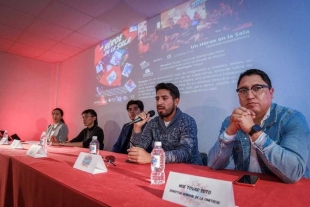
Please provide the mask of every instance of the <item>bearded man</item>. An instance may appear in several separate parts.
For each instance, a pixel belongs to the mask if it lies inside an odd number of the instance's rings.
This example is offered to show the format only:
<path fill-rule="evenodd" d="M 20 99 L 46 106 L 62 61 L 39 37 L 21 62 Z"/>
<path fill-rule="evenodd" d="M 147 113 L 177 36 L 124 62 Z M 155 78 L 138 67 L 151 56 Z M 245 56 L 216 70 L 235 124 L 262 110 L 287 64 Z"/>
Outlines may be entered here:
<path fill-rule="evenodd" d="M 178 89 L 173 83 L 160 83 L 155 86 L 156 94 L 156 104 L 158 116 L 149 121 L 150 115 L 145 112 L 138 114 L 137 118 L 139 117 L 143 120 L 134 124 L 133 132 L 131 138 L 131 142 L 135 147 L 128 149 L 128 157 L 130 161 L 142 164 L 151 163 L 151 154 L 144 150 L 153 142 L 158 141 L 162 141 L 162 147 L 165 152 L 165 159 L 166 163 L 188 163 L 202 165 L 202 163 L 198 149 L 197 128 L 195 120 L 190 116 L 184 113 L 177 107 L 180 100 L 180 94 Z M 148 121 L 145 127 L 142 132 L 142 126 Z"/>

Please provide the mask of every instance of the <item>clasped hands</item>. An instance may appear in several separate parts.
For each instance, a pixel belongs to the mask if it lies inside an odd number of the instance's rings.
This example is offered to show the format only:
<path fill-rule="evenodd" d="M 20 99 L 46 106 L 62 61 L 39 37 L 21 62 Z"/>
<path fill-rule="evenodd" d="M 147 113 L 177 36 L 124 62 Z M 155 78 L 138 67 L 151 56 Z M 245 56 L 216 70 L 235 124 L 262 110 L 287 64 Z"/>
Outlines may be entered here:
<path fill-rule="evenodd" d="M 230 120 L 230 123 L 226 130 L 226 132 L 228 135 L 232 135 L 236 134 L 238 130 L 242 130 L 246 133 L 248 134 L 251 130 L 251 127 L 255 124 L 254 121 L 254 120 L 256 117 L 255 113 L 253 111 L 241 106 L 240 107 L 233 110 Z"/>

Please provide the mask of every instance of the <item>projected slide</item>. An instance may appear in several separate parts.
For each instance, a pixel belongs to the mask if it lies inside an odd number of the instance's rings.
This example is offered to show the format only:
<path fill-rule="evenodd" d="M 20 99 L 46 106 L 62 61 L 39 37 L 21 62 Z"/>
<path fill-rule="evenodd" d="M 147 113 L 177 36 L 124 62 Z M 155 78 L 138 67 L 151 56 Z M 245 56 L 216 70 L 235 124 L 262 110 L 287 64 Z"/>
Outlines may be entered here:
<path fill-rule="evenodd" d="M 252 43 L 256 34 L 255 25 L 247 9 L 242 1 L 195 0 L 187 2 L 169 10 L 151 19 L 138 24 L 109 39 L 103 41 L 95 50 L 94 70 L 96 71 L 96 85 L 94 89 L 94 105 L 105 105 L 117 102 L 126 102 L 130 99 L 154 99 L 155 95 L 154 86 L 160 82 L 172 82 L 178 86 L 182 94 L 198 94 L 202 92 L 219 90 L 224 86 L 230 85 L 235 88 L 237 76 L 246 68 L 250 68 L 253 60 L 253 54 L 244 52 Z"/>

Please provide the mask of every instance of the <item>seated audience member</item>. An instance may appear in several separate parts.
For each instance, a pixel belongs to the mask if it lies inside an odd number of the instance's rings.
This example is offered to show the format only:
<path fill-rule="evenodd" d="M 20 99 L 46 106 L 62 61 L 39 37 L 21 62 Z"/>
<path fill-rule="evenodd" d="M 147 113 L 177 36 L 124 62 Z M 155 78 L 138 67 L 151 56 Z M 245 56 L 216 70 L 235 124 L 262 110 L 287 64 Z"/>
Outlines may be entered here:
<path fill-rule="evenodd" d="M 198 11 L 195 11 L 193 18 L 193 20 L 201 20 L 202 19 L 201 16 Z"/>
<path fill-rule="evenodd" d="M 228 24 L 229 25 L 230 21 L 231 23 L 233 12 L 233 10 L 231 9 L 229 4 L 221 3 L 220 4 L 221 18 L 224 23 L 224 24 Z"/>
<path fill-rule="evenodd" d="M 147 34 L 146 31 L 142 31 L 144 32 L 140 35 L 138 44 L 138 48 L 139 54 L 145 53 L 149 50 L 150 44 L 150 35 Z"/>
<path fill-rule="evenodd" d="M 161 29 L 155 28 L 154 29 L 152 33 L 151 33 L 149 38 L 150 42 L 150 50 L 148 51 L 153 52 L 159 52 L 161 47 L 161 33 L 158 31 Z"/>
<path fill-rule="evenodd" d="M 133 124 L 128 126 L 128 125 L 125 124 L 122 129 L 117 141 L 116 142 L 113 147 L 112 150 L 114 152 L 126 154 L 128 153 L 127 150 L 128 149 L 130 148 L 130 139 L 132 132 L 133 128 Z M 138 100 L 130 100 L 127 104 L 127 110 L 129 118 L 133 121 L 138 114 L 144 111 L 144 105 L 142 101 Z M 151 152 L 152 149 L 150 148 L 146 151 Z"/>
<path fill-rule="evenodd" d="M 176 23 L 177 24 L 183 29 L 184 28 L 186 28 L 186 23 L 191 24 L 191 19 L 186 12 L 182 12 L 181 16 Z"/>
<path fill-rule="evenodd" d="M 205 39 L 203 38 L 207 38 L 206 34 L 207 32 L 211 27 L 211 23 L 209 23 L 205 20 L 207 19 L 201 19 L 199 23 L 196 28 L 197 28 L 197 35 L 195 37 L 195 41 L 199 41 Z"/>
<path fill-rule="evenodd" d="M 221 12 L 218 10 L 216 9 L 215 8 L 209 16 L 209 21 L 213 29 L 211 29 L 215 31 L 213 32 L 220 32 L 221 30 L 221 26 L 219 22 L 220 22 L 221 16 Z"/>
<path fill-rule="evenodd" d="M 165 152 L 166 163 L 180 162 L 187 163 L 197 164 L 201 165 L 202 163 L 198 149 L 197 128 L 195 120 L 190 116 L 184 113 L 177 107 L 179 102 L 180 96 L 178 88 L 171 83 L 161 83 L 156 85 L 156 103 L 158 116 L 148 122 L 142 132 L 142 126 L 150 119 L 150 115 L 145 112 L 141 113 L 137 116 L 142 118 L 142 121 L 135 123 L 134 126 L 131 141 L 135 147 L 128 149 L 128 157 L 130 161 L 142 164 L 149 163 L 151 162 L 151 154 L 144 150 L 154 141 L 162 141 L 162 147 Z"/>
<path fill-rule="evenodd" d="M 237 91 L 239 99 L 240 107 L 233 110 L 231 116 L 227 117 L 222 124 L 219 137 L 214 146 L 210 149 L 208 165 L 214 169 L 224 169 L 229 163 L 231 157 L 233 158 L 236 170 L 248 171 L 259 173 L 274 174 L 286 183 L 293 183 L 304 177 L 310 178 L 308 161 L 309 147 L 309 129 L 305 117 L 299 111 L 284 107 L 272 102 L 274 89 L 268 76 L 265 72 L 257 69 L 250 69 L 240 75 L 237 85 Z"/>
<path fill-rule="evenodd" d="M 185 23 L 184 27 L 181 31 L 179 37 L 179 38 L 176 43 L 177 45 L 181 45 L 188 44 L 193 40 L 195 39 L 197 33 L 196 29 L 193 28 L 189 23 Z"/>
<path fill-rule="evenodd" d="M 162 51 L 167 51 L 171 49 L 172 47 L 176 45 L 176 42 L 178 38 L 179 34 L 179 28 L 176 27 L 173 20 L 170 20 L 169 23 L 169 27 L 168 27 L 163 31 L 165 31 L 164 36 L 164 42 L 162 46 Z"/>
<path fill-rule="evenodd" d="M 64 121 L 63 116 L 64 115 L 63 110 L 59 108 L 55 108 L 52 112 L 52 114 L 53 124 L 52 124 L 47 127 L 46 134 L 48 139 L 48 143 L 51 139 L 59 142 L 66 142 L 68 135 L 68 128 Z"/>
<path fill-rule="evenodd" d="M 104 148 L 104 142 L 103 144 L 104 138 L 104 133 L 103 131 L 98 125 L 97 113 L 92 109 L 88 109 L 82 112 L 82 116 L 83 122 L 86 127 L 79 133 L 77 137 L 74 138 L 68 142 L 64 143 L 55 142 L 55 140 L 52 140 L 52 145 L 59 145 L 68 146 L 81 147 L 88 148 L 93 136 L 97 136 L 97 139 L 100 145 L 98 149 L 103 150 Z"/>

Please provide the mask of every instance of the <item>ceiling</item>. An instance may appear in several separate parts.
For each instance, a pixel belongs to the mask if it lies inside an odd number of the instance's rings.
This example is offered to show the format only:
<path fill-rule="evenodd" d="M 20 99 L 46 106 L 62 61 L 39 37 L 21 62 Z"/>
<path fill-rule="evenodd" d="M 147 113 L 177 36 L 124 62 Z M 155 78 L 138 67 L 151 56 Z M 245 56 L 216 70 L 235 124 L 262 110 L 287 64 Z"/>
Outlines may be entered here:
<path fill-rule="evenodd" d="M 51 62 L 61 62 L 87 49 L 133 25 L 155 16 L 188 0 L 0 0 L 0 51 L 40 60 Z"/>

